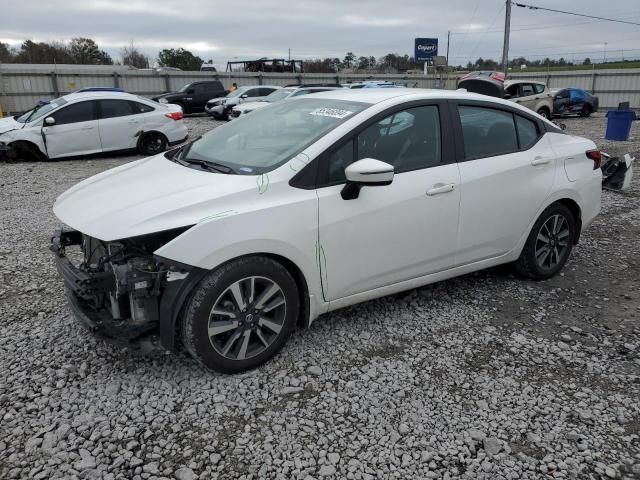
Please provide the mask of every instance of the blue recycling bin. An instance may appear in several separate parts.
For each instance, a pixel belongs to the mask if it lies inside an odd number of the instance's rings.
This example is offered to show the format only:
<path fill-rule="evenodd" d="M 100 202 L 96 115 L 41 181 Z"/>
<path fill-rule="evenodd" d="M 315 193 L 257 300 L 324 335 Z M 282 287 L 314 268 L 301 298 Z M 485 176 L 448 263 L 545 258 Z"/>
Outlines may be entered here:
<path fill-rule="evenodd" d="M 607 118 L 607 127 L 605 137 L 608 140 L 624 141 L 628 140 L 631 127 L 633 121 L 636 120 L 636 115 L 634 111 L 611 110 L 607 112 L 606 116 Z"/>

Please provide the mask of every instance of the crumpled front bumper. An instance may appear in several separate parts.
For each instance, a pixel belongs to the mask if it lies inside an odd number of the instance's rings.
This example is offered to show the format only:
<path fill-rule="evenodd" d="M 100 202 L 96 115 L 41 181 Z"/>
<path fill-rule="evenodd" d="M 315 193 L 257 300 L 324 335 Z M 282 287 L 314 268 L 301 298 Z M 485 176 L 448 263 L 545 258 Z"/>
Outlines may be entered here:
<path fill-rule="evenodd" d="M 172 276 L 167 275 L 157 295 L 144 304 L 151 322 L 137 323 L 131 318 L 115 318 L 112 310 L 108 308 L 110 296 L 122 295 L 114 273 L 110 271 L 91 272 L 78 268 L 67 256 L 65 251 L 66 247 L 82 245 L 83 237 L 79 231 L 63 231 L 57 230 L 52 238 L 50 249 L 55 255 L 56 267 L 65 285 L 68 302 L 75 317 L 84 328 L 111 343 L 142 353 L 149 353 L 153 351 L 175 350 L 175 326 L 181 308 L 193 287 L 204 275 L 207 271 L 179 264 L 179 271 L 165 259 L 157 258 L 169 272 L 174 270 Z M 146 282 L 149 278 L 142 277 L 134 279 L 139 282 Z"/>

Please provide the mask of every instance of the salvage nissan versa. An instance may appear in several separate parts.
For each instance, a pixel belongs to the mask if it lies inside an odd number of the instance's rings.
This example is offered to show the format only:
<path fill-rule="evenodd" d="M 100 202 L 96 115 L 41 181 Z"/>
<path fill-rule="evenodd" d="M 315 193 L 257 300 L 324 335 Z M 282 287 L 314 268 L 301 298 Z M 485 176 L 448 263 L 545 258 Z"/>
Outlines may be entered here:
<path fill-rule="evenodd" d="M 66 227 L 53 236 L 52 248 L 75 315 L 90 331 L 137 348 L 149 347 L 176 350 L 181 343 L 202 365 L 223 372 L 238 372 L 258 366 L 276 354 L 296 325 L 306 326 L 324 312 L 511 261 L 522 274 L 539 280 L 553 276 L 563 267 L 582 232 L 599 212 L 601 188 L 600 154 L 592 141 L 569 135 L 535 113 L 510 101 L 462 92 L 407 89 L 334 90 L 271 105 L 214 130 L 180 148 L 114 168 L 79 183 L 58 197 L 53 210 Z"/>

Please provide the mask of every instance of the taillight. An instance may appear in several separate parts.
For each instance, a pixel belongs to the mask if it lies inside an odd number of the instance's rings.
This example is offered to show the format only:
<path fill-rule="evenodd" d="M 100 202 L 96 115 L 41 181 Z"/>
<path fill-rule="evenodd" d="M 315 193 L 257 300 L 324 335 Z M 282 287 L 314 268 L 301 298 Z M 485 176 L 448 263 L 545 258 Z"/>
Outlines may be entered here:
<path fill-rule="evenodd" d="M 600 151 L 598 150 L 589 150 L 591 151 L 586 151 L 586 156 L 594 162 L 593 170 L 599 169 L 601 167 L 602 159 L 602 155 Z"/>
<path fill-rule="evenodd" d="M 179 111 L 181 112 L 174 112 L 165 114 L 165 116 L 173 120 L 177 121 L 183 119 L 183 112 Z"/>

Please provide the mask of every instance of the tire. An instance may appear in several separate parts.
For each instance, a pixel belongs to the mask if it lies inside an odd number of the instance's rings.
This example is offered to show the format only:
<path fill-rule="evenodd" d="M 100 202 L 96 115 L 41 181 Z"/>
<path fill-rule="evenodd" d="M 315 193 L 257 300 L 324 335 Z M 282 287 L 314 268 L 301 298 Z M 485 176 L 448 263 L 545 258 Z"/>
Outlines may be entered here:
<path fill-rule="evenodd" d="M 536 112 L 540 115 L 545 118 L 550 120 L 552 117 L 552 116 L 547 108 L 541 108 Z"/>
<path fill-rule="evenodd" d="M 576 236 L 576 221 L 570 209 L 561 203 L 554 203 L 544 210 L 534 225 L 524 246 L 520 256 L 516 263 L 516 268 L 521 275 L 538 280 L 550 278 L 557 274 L 565 265 L 570 255 Z"/>
<path fill-rule="evenodd" d="M 592 110 L 591 106 L 585 104 L 579 114 L 580 117 L 588 117 L 591 115 L 592 111 Z"/>
<path fill-rule="evenodd" d="M 223 373 L 236 373 L 256 368 L 275 356 L 285 343 L 293 330 L 299 313 L 299 293 L 294 279 L 287 269 L 273 259 L 261 256 L 248 256 L 231 261 L 207 275 L 196 288 L 187 306 L 181 326 L 183 343 L 187 351 L 204 367 Z"/>
<path fill-rule="evenodd" d="M 17 141 L 12 144 L 7 156 L 10 161 L 41 161 L 47 159 L 37 146 L 27 141 Z"/>
<path fill-rule="evenodd" d="M 168 143 L 166 137 L 162 134 L 158 132 L 147 132 L 142 134 L 138 142 L 138 150 L 142 155 L 150 156 L 158 154 L 166 150 Z"/>

